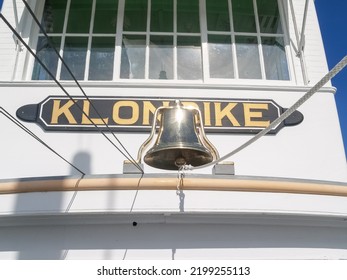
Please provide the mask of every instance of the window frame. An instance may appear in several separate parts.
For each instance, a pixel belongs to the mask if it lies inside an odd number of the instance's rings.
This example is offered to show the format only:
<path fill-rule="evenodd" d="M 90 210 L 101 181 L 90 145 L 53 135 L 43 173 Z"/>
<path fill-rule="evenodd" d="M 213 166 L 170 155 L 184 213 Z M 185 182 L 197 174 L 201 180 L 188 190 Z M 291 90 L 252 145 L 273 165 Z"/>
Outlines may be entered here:
<path fill-rule="evenodd" d="M 294 68 L 292 58 L 292 51 L 289 42 L 289 34 L 285 19 L 285 9 L 283 4 L 283 0 L 277 0 L 280 20 L 282 27 L 282 34 L 261 33 L 259 23 L 258 11 L 256 3 L 257 0 L 253 0 L 253 7 L 255 15 L 256 29 L 257 33 L 241 32 L 235 32 L 233 27 L 232 8 L 232 0 L 228 0 L 228 5 L 230 21 L 230 31 L 207 31 L 206 0 L 199 0 L 199 9 L 200 33 L 181 33 L 177 32 L 177 0 L 173 0 L 174 4 L 174 28 L 173 32 L 156 32 L 150 31 L 151 0 L 147 0 L 147 26 L 146 31 L 139 32 L 135 31 L 123 31 L 124 12 L 126 0 L 118 0 L 117 20 L 116 33 L 93 33 L 93 27 L 96 5 L 96 0 L 92 0 L 92 8 L 91 21 L 89 33 L 66 33 L 68 16 L 71 0 L 67 0 L 67 8 L 65 12 L 64 24 L 62 33 L 53 33 L 49 36 L 56 36 L 61 38 L 59 54 L 63 57 L 64 46 L 66 37 L 84 37 L 88 38 L 88 42 L 84 74 L 84 79 L 78 81 L 90 83 L 95 82 L 110 83 L 114 82 L 131 83 L 143 83 L 198 84 L 275 84 L 283 85 L 295 83 Z M 177 78 L 177 36 L 190 36 L 199 36 L 201 41 L 201 59 L 202 75 L 200 80 L 183 80 Z M 146 36 L 145 56 L 145 79 L 126 79 L 120 77 L 121 65 L 122 39 L 124 34 L 135 35 L 142 35 Z M 156 79 L 149 79 L 149 65 L 150 35 L 154 35 L 173 36 L 173 79 L 164 80 Z M 105 37 L 115 37 L 115 49 L 113 65 L 113 80 L 88 80 L 92 37 Z M 210 77 L 210 68 L 208 48 L 208 35 L 230 35 L 232 51 L 234 78 L 214 78 Z M 266 79 L 266 75 L 264 59 L 261 41 L 261 37 L 283 37 L 289 80 L 274 80 Z M 236 41 L 235 37 L 239 35 L 248 36 L 253 36 L 257 38 L 261 72 L 261 79 L 255 79 L 239 78 L 236 48 Z M 26 57 L 26 66 L 24 71 L 26 80 L 40 82 L 48 80 L 32 80 L 35 59 Z M 40 36 L 39 29 L 34 22 L 31 32 L 30 44 L 35 51 Z M 37 1 L 36 10 L 39 19 L 42 18 L 45 1 Z M 69 80 L 60 80 L 62 63 L 59 59 L 57 69 L 56 79 L 63 82 L 69 82 Z"/>

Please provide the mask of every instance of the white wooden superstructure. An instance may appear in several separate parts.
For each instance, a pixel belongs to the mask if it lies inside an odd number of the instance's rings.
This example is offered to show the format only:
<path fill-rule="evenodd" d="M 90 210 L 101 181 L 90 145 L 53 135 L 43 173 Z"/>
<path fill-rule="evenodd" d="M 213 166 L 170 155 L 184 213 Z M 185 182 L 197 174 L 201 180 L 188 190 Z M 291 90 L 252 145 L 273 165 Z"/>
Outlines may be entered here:
<path fill-rule="evenodd" d="M 144 164 L 145 174 L 123 174 L 123 156 L 97 132 L 46 131 L 35 123 L 21 122 L 58 153 L 87 174 L 82 177 L 76 170 L 0 114 L 1 135 L 0 146 L 0 259 L 347 259 L 347 166 L 334 97 L 335 90 L 329 82 L 299 109 L 305 118 L 299 125 L 285 127 L 275 135 L 265 136 L 230 159 L 235 163 L 235 175 L 212 175 L 212 167 L 186 172 L 180 186 L 177 172 L 154 169 Z M 81 81 L 81 85 L 89 96 L 178 98 L 273 100 L 283 108 L 289 108 L 328 72 L 325 54 L 313 0 L 308 1 L 304 50 L 301 61 L 297 54 L 297 42 L 294 19 L 300 32 L 304 17 L 305 0 L 278 0 L 284 31 L 289 80 L 244 79 L 203 79 L 198 81 L 170 80 L 145 80 Z M 31 80 L 34 59 L 23 46 L 17 45 L 13 35 L 4 22 L 0 21 L 0 106 L 14 116 L 19 108 L 28 104 L 38 104 L 49 96 L 65 96 L 54 81 Z M 17 30 L 32 48 L 36 48 L 38 30 L 21 1 L 5 1 L 1 12 Z M 251 138 L 250 134 L 228 134 L 208 133 L 208 138 L 223 156 Z M 136 132 L 121 132 L 116 135 L 135 159 L 140 146 L 148 138 L 148 133 Z M 63 85 L 72 96 L 83 96 L 74 81 L 61 81 Z M 40 1 L 28 1 L 39 18 L 42 14 L 44 4 Z"/>

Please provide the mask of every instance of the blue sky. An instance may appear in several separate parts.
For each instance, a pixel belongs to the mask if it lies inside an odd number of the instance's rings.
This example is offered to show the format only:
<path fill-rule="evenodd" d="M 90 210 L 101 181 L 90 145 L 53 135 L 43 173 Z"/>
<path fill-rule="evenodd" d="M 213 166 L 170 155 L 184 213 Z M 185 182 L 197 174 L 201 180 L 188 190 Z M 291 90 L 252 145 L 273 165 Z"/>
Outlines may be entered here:
<path fill-rule="evenodd" d="M 315 0 L 315 3 L 322 34 L 329 67 L 330 69 L 347 54 L 347 0 Z M 339 114 L 341 127 L 343 135 L 345 148 L 346 158 L 347 156 L 347 71 L 347 67 L 342 71 L 332 80 L 332 84 L 337 88 L 337 92 L 335 96 Z"/>

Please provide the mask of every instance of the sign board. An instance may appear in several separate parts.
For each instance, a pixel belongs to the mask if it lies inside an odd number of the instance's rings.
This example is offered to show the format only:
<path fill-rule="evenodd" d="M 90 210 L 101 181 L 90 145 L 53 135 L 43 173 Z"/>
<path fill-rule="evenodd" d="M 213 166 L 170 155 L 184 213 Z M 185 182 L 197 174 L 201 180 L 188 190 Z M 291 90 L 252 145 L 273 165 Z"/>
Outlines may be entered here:
<path fill-rule="evenodd" d="M 150 131 L 155 111 L 158 107 L 171 105 L 175 99 L 171 98 L 127 97 L 89 97 L 89 100 L 83 97 L 74 97 L 71 99 L 67 97 L 55 96 L 50 96 L 38 104 L 32 104 L 23 106 L 17 110 L 17 117 L 24 121 L 35 122 L 39 124 L 44 130 L 51 131 L 97 131 L 101 130 L 106 131 L 109 129 L 113 131 L 132 132 L 148 132 Z M 257 133 L 268 125 L 286 110 L 272 100 L 248 99 L 190 99 L 180 98 L 184 106 L 193 106 L 200 109 L 206 132 L 219 133 Z M 289 126 L 296 125 L 302 122 L 303 116 L 299 111 L 295 111 L 292 115 L 269 133 L 275 134 L 285 126 Z"/>

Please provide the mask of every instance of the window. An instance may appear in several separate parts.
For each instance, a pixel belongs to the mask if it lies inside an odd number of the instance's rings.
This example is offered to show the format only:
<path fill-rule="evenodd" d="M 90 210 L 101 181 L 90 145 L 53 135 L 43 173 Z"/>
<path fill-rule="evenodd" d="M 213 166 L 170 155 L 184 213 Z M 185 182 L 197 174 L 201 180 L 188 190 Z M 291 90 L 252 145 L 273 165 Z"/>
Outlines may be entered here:
<path fill-rule="evenodd" d="M 105 81 L 138 79 L 143 80 L 182 80 L 211 81 L 215 79 L 245 79 L 290 80 L 287 60 L 285 39 L 277 0 L 101 0 L 46 0 L 43 11 L 42 22 L 54 45 L 58 49 L 77 79 Z M 71 80 L 72 78 L 47 43 L 43 34 L 39 34 L 36 48 L 37 54 L 59 80 Z M 35 61 L 32 76 L 32 80 L 46 80 L 50 78 L 41 66 Z"/>
<path fill-rule="evenodd" d="M 48 34 L 55 47 L 59 50 L 64 60 L 78 80 L 113 80 L 117 18 L 118 0 L 54 0 L 46 0 L 42 18 L 42 24 L 46 33 Z M 71 76 L 56 55 L 47 42 L 45 37 L 40 33 L 38 39 L 37 49 L 36 51 L 38 56 L 45 64 L 51 72 L 55 74 L 57 79 L 64 80 L 72 80 Z M 50 78 L 46 71 L 35 61 L 32 77 L 33 80 L 47 80 Z"/>

